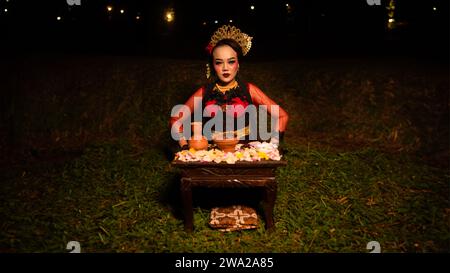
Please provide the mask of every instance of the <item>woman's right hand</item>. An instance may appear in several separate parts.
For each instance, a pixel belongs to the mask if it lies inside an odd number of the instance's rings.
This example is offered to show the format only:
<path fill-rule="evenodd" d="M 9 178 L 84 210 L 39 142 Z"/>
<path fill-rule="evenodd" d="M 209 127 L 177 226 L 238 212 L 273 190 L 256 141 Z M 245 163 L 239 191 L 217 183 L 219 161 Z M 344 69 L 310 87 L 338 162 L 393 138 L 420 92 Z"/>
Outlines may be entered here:
<path fill-rule="evenodd" d="M 180 150 L 182 151 L 185 150 L 189 150 L 189 146 L 190 145 L 186 144 L 182 146 Z"/>
<path fill-rule="evenodd" d="M 184 137 L 182 137 L 178 142 L 180 149 L 183 149 L 184 146 L 188 145 L 188 143 Z"/>

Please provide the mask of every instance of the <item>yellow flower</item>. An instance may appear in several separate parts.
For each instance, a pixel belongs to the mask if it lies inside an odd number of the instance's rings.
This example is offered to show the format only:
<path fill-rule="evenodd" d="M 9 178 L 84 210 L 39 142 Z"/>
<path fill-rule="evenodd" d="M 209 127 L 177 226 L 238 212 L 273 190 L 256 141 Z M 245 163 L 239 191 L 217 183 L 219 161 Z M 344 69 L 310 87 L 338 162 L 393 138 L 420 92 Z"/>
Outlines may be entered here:
<path fill-rule="evenodd" d="M 269 158 L 269 156 L 265 153 L 260 151 L 259 150 L 258 155 L 260 158 L 268 160 Z"/>
<path fill-rule="evenodd" d="M 194 153 L 197 151 L 193 148 L 191 148 L 190 147 L 189 152 Z"/>
<path fill-rule="evenodd" d="M 236 152 L 235 154 L 238 159 L 241 159 L 243 156 L 244 155 L 240 152 Z"/>

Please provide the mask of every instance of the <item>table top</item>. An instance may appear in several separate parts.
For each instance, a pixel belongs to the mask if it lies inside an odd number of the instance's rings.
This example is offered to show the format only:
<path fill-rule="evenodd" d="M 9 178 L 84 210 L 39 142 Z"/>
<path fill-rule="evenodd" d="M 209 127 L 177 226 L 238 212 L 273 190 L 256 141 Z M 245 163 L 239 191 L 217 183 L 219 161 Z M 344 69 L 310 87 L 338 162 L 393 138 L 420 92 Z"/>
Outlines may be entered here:
<path fill-rule="evenodd" d="M 171 163 L 172 166 L 182 168 L 205 168 L 209 167 L 220 168 L 273 168 L 285 166 L 287 165 L 287 161 L 283 160 L 266 160 L 247 162 L 249 161 L 238 161 L 233 164 L 229 164 L 225 162 L 216 163 L 214 162 L 206 162 L 192 161 L 188 162 L 177 160 L 173 160 Z"/>

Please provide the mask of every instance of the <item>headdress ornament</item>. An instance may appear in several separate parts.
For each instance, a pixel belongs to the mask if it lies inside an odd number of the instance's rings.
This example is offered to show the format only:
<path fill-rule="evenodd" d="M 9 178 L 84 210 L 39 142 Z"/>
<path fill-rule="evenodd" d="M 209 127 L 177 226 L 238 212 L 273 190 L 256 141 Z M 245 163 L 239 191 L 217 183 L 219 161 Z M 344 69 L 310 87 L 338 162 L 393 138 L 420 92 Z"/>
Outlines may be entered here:
<path fill-rule="evenodd" d="M 215 32 L 212 36 L 210 41 L 207 47 L 208 52 L 211 54 L 212 50 L 217 43 L 221 40 L 226 39 L 231 39 L 236 41 L 240 45 L 242 52 L 244 56 L 248 53 L 252 45 L 252 37 L 244 33 L 240 30 L 234 26 L 224 25 L 215 31 Z"/>

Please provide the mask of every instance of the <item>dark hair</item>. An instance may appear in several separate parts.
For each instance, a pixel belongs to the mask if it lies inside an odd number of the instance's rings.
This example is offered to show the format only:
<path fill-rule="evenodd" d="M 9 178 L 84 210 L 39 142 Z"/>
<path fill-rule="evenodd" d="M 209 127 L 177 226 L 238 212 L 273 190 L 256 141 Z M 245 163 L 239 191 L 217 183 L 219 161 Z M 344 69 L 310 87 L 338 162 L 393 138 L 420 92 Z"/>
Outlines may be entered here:
<path fill-rule="evenodd" d="M 239 43 L 232 39 L 222 39 L 215 45 L 211 52 L 211 59 L 212 57 L 212 52 L 217 48 L 221 46 L 226 45 L 230 46 L 236 53 L 237 51 L 238 58 L 241 58 L 243 55 L 241 45 L 240 47 Z"/>
<path fill-rule="evenodd" d="M 239 43 L 232 39 L 222 39 L 215 45 L 211 51 L 211 53 L 209 56 L 209 63 L 211 71 L 211 75 L 214 76 L 215 76 L 215 72 L 213 68 L 213 53 L 216 48 L 226 45 L 231 47 L 237 54 L 238 61 L 241 62 L 242 57 L 243 55 L 241 45 L 240 47 Z"/>

